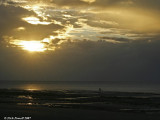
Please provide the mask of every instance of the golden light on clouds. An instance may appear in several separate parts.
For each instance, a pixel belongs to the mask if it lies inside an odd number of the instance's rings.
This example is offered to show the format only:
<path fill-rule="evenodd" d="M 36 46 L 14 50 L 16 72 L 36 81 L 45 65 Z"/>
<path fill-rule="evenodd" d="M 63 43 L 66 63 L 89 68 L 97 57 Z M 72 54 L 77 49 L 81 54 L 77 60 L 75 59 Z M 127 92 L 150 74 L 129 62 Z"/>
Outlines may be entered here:
<path fill-rule="evenodd" d="M 66 25 L 64 31 L 63 30 L 61 31 L 56 31 L 57 34 L 58 32 L 58 36 L 56 36 L 56 38 L 61 39 L 66 39 L 71 37 L 71 35 L 69 33 L 74 29 L 73 26 L 74 25 L 68 24 L 70 25 Z"/>
<path fill-rule="evenodd" d="M 102 38 L 110 42 L 114 42 L 115 44 L 114 38 L 117 39 L 126 38 L 134 40 L 141 37 L 139 34 L 144 34 L 148 35 L 148 33 L 155 33 L 159 32 L 160 28 L 159 15 L 151 9 L 151 11 L 144 9 L 130 7 L 128 6 L 134 3 L 132 0 L 117 1 L 107 0 L 106 1 L 102 0 L 69 0 L 67 4 L 64 0 L 60 2 L 52 0 L 40 1 L 36 2 L 31 0 L 25 4 L 16 4 L 21 8 L 15 7 L 11 9 L 24 10 L 24 15 L 17 12 L 15 15 L 19 16 L 15 21 L 21 20 L 14 28 L 10 28 L 15 31 L 8 32 L 7 31 L 5 35 L 14 38 L 12 39 L 20 40 L 16 44 L 14 40 L 14 45 L 22 48 L 28 51 L 43 51 L 53 49 L 60 45 L 68 40 L 74 41 L 88 39 L 86 40 L 96 41 Z M 134 36 L 127 36 L 133 32 Z M 11 0 L 16 3 L 20 0 Z M 35 40 L 33 41 L 26 41 L 28 40 Z M 4 28 L 8 28 L 5 25 Z M 121 42 L 115 42 L 118 43 L 123 43 Z M 87 6 L 84 8 L 85 4 Z M 27 1 L 29 0 L 22 0 Z M 122 6 L 127 5 L 124 7 Z M 9 33 L 10 35 L 6 34 Z"/>
<path fill-rule="evenodd" d="M 35 17 L 25 17 L 27 18 L 23 18 L 23 20 L 31 24 L 38 25 L 39 24 L 43 25 L 47 25 L 51 24 L 51 22 L 47 22 L 45 21 L 41 22 L 39 18 Z"/>
<path fill-rule="evenodd" d="M 43 13 L 45 12 L 43 12 L 44 8 L 48 5 L 44 4 L 34 4 L 32 5 L 28 5 L 22 6 L 23 8 L 29 10 L 29 11 L 33 11 L 40 17 L 44 20 L 47 20 L 47 15 Z M 49 14 L 48 16 L 50 16 Z"/>
<path fill-rule="evenodd" d="M 111 10 L 106 10 L 98 12 L 96 11 L 92 12 L 96 15 L 96 17 L 100 19 L 96 22 L 104 23 L 104 25 L 107 24 L 109 24 L 117 28 L 124 29 L 132 30 L 138 32 L 144 33 L 149 32 L 156 32 L 160 30 L 159 16 L 157 16 L 153 13 L 148 12 L 141 10 L 132 9 L 128 9 L 127 11 L 124 9 L 109 9 Z M 108 18 L 109 19 L 112 18 L 110 22 L 108 22 Z"/>
<path fill-rule="evenodd" d="M 85 2 L 92 3 L 96 1 L 97 0 L 80 0 Z"/>
<path fill-rule="evenodd" d="M 25 29 L 25 27 L 19 27 L 15 30 L 20 31 L 24 31 Z"/>

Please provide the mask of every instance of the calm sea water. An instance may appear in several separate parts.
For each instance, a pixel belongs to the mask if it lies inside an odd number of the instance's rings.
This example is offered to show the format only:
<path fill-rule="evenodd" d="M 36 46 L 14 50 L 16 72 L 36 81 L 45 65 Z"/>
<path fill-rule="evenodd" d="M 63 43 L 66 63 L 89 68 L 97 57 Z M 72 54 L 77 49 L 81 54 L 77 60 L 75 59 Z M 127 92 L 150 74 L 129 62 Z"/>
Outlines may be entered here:
<path fill-rule="evenodd" d="M 160 83 L 158 82 L 138 82 L 133 81 L 129 82 L 121 81 L 97 81 L 92 82 L 86 81 L 49 81 L 35 81 L 37 82 L 29 81 L 25 82 L 19 81 L 1 81 L 0 84 L 0 89 L 6 88 L 9 89 L 18 89 L 35 90 L 97 90 L 100 88 L 105 91 L 112 91 L 129 92 L 151 92 L 160 93 Z"/>

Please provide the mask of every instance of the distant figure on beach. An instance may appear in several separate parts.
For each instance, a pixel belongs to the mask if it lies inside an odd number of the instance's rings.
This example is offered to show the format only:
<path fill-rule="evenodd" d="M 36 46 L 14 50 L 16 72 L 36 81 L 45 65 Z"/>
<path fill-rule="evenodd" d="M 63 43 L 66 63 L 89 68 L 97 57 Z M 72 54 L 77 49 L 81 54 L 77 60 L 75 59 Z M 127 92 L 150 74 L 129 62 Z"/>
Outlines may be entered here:
<path fill-rule="evenodd" d="M 102 93 L 102 89 L 100 87 L 99 89 L 99 93 L 101 94 Z"/>

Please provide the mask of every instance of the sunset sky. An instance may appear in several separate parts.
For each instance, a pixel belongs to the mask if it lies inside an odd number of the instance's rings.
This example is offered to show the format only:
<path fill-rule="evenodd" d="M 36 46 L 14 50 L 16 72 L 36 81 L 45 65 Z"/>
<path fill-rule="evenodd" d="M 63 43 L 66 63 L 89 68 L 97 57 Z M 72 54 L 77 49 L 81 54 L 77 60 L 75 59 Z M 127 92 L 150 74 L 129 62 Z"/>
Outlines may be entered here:
<path fill-rule="evenodd" d="M 58 81 L 119 81 L 117 80 L 124 81 L 137 80 L 158 81 L 160 78 L 160 15 L 160 0 L 0 0 L 0 80 L 29 80 L 36 81 L 40 80 L 51 81 L 49 80 Z"/>

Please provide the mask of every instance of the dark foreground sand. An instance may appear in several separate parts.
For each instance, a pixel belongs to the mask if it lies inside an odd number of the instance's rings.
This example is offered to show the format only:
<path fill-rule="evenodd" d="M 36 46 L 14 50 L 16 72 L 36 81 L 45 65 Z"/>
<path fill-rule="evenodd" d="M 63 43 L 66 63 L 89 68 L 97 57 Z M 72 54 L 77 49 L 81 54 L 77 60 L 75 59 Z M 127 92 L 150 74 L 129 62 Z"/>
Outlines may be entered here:
<path fill-rule="evenodd" d="M 120 112 L 112 112 L 108 111 L 90 110 L 81 109 L 59 108 L 52 108 L 40 106 L 25 106 L 9 105 L 0 104 L 0 120 L 4 120 L 4 117 L 31 117 L 31 119 L 29 120 L 160 120 L 160 114 L 158 113 L 138 113 Z"/>
<path fill-rule="evenodd" d="M 19 90 L 11 89 L 0 89 L 0 120 L 2 120 L 6 117 L 18 117 L 15 119 L 5 119 L 6 120 L 160 120 L 160 94 L 154 93 L 147 93 L 121 92 L 89 91 L 75 90 L 69 91 L 71 90 L 63 91 L 33 91 Z M 22 117 L 31 117 L 31 119 L 17 119 Z"/>

